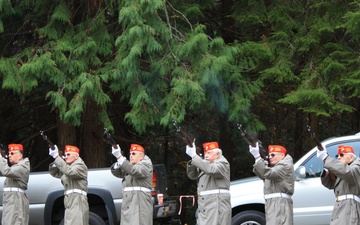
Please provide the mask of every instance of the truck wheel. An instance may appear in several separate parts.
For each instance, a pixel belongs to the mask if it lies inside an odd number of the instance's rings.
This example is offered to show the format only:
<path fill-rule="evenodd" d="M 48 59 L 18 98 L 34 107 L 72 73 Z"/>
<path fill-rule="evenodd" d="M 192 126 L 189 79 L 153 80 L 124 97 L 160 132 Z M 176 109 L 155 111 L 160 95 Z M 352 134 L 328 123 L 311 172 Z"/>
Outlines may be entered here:
<path fill-rule="evenodd" d="M 244 211 L 235 215 L 232 219 L 231 224 L 232 225 L 265 225 L 266 223 L 266 221 L 264 213 L 258 211 L 252 210 L 247 210 L 249 211 Z"/>
<path fill-rule="evenodd" d="M 89 225 L 106 225 L 105 221 L 98 215 L 96 213 L 90 212 L 89 213 Z M 59 225 L 64 225 L 64 218 L 60 223 Z"/>

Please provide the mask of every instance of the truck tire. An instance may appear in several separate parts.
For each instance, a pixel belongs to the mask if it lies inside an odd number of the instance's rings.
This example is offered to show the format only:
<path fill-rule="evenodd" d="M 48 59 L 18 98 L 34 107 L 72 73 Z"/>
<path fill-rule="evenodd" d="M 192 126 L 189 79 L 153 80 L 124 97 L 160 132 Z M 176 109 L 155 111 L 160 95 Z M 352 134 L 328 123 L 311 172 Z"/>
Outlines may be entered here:
<path fill-rule="evenodd" d="M 96 213 L 90 212 L 89 213 L 89 225 L 106 225 L 105 221 L 98 215 Z M 64 218 L 60 223 L 59 225 L 64 225 Z"/>
<path fill-rule="evenodd" d="M 264 213 L 258 211 L 252 210 L 249 210 L 238 213 L 232 219 L 231 225 L 265 225 L 266 223 L 266 221 Z"/>

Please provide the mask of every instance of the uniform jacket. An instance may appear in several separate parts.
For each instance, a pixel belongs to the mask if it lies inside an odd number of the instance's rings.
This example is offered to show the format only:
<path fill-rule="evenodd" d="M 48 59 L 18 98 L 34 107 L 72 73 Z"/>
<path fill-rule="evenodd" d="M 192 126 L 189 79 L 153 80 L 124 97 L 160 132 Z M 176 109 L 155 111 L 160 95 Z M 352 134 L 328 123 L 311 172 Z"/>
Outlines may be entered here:
<path fill-rule="evenodd" d="M 321 178 L 322 184 L 329 189 L 334 189 L 335 196 L 348 195 L 348 194 L 355 195 L 360 197 L 360 159 L 356 158 L 350 165 L 345 164 L 338 160 L 327 156 L 323 167 L 333 172 L 337 177 L 335 182 L 331 180 L 329 174 Z M 330 224 L 331 225 L 356 225 L 360 224 L 360 203 L 351 199 L 347 199 L 337 202 L 334 200 L 335 203 Z"/>
<path fill-rule="evenodd" d="M 264 160 L 261 159 L 254 164 L 253 168 L 253 172 L 260 178 L 264 181 L 264 195 L 275 193 L 285 193 L 293 196 L 294 190 L 294 185 L 295 177 L 294 173 L 293 160 L 290 155 L 286 155 L 285 158 L 272 167 L 267 166 Z M 293 203 L 292 199 L 281 197 L 271 198 L 266 200 L 265 205 L 266 220 L 266 224 L 271 225 L 293 225 Z"/>
<path fill-rule="evenodd" d="M 25 193 L 17 192 L 3 192 L 3 200 L 2 225 L 27 225 L 29 222 L 29 201 Z M 30 170 L 30 161 L 26 158 L 13 165 L 9 167 L 6 159 L 0 158 L 0 171 L 1 175 L 6 177 L 4 184 L 4 188 L 9 187 L 13 187 L 20 188 L 27 191 L 28 182 Z"/>
<path fill-rule="evenodd" d="M 152 201 L 151 192 L 146 192 L 134 190 L 135 191 L 123 191 L 123 195 L 121 213 L 121 225 L 153 225 L 153 206 Z M 145 155 L 143 159 L 137 163 L 133 165 L 129 161 L 125 160 L 119 168 L 116 162 L 111 166 L 111 171 L 114 176 L 121 178 L 123 178 L 122 183 L 123 188 L 128 187 L 142 187 L 147 188 L 151 190 L 152 186 L 152 182 L 153 166 L 150 158 Z"/>
<path fill-rule="evenodd" d="M 72 189 L 79 189 L 86 192 L 88 191 L 88 181 L 87 183 L 88 168 L 80 157 L 76 160 L 69 166 L 61 157 L 57 157 L 54 162 L 55 163 L 50 164 L 49 170 L 51 175 L 56 178 L 61 178 L 61 181 L 64 187 L 64 202 L 65 212 L 64 225 L 89 225 L 89 208 L 87 198 L 85 195 L 78 193 L 73 193 L 65 196 L 65 192 Z"/>
<path fill-rule="evenodd" d="M 230 165 L 226 158 L 222 155 L 211 163 L 208 161 L 201 158 L 196 154 L 191 161 L 187 165 L 187 174 L 190 179 L 194 180 L 198 180 L 197 190 L 198 192 L 217 189 L 224 189 L 229 190 L 230 186 Z M 218 194 L 213 194 L 198 196 L 198 225 L 231 225 L 231 212 L 230 193 L 216 193 Z"/>

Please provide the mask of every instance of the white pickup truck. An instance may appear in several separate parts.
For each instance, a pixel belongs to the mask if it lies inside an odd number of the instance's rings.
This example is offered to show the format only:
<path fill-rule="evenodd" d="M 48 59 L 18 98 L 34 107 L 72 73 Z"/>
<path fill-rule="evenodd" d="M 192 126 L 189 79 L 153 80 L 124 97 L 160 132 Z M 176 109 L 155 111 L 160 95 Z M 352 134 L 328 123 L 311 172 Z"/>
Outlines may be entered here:
<path fill-rule="evenodd" d="M 90 211 L 89 225 L 116 225 L 120 224 L 120 215 L 122 200 L 122 180 L 113 176 L 109 168 L 99 168 L 97 169 L 89 169 L 88 174 L 88 200 Z M 30 220 L 29 225 L 48 225 L 63 224 L 64 210 L 64 205 L 63 201 L 64 195 L 64 190 L 60 180 L 51 176 L 48 172 L 31 172 L 29 178 L 28 189 L 26 193 L 29 199 L 30 205 Z M 164 164 L 153 164 L 153 192 L 154 212 L 153 216 L 154 220 L 171 220 L 171 217 L 176 214 L 176 200 L 167 201 L 167 176 Z M 158 205 L 155 197 L 156 193 L 164 193 L 164 205 Z M 3 189 L 4 177 L 0 177 L 0 192 Z M 0 194 L 0 204 L 2 204 L 2 193 Z M 0 216 L 2 215 L 2 205 L 0 207 Z"/>
<path fill-rule="evenodd" d="M 295 189 L 293 197 L 294 225 L 329 225 L 333 207 L 335 203 L 335 197 L 333 191 L 322 186 L 320 179 L 320 174 L 323 169 L 323 162 L 316 157 L 316 151 L 317 147 L 315 147 L 294 164 L 295 176 L 296 176 L 295 185 Z M 232 211 L 232 225 L 265 225 L 263 186 L 263 181 L 256 177 L 252 177 L 243 179 L 232 181 L 230 187 Z M 339 145 L 348 145 L 353 147 L 357 156 L 359 156 L 360 144 L 360 132 L 359 134 L 328 139 L 323 141 L 321 145 L 325 146 L 330 156 L 335 157 Z"/>

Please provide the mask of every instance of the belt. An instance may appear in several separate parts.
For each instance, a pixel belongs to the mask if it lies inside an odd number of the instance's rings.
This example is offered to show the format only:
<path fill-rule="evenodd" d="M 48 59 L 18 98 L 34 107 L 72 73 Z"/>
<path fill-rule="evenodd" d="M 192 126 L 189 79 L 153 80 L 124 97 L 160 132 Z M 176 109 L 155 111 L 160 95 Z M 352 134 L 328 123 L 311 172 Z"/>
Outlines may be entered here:
<path fill-rule="evenodd" d="M 290 199 L 291 197 L 291 195 L 284 193 L 274 193 L 270 194 L 264 195 L 264 198 L 267 199 L 279 197 L 288 198 Z"/>
<path fill-rule="evenodd" d="M 216 189 L 212 190 L 202 191 L 198 192 L 198 195 L 201 196 L 212 194 L 226 193 L 230 193 L 229 190 L 225 189 Z"/>
<path fill-rule="evenodd" d="M 360 198 L 358 196 L 350 194 L 348 194 L 346 195 L 336 196 L 336 202 L 337 202 L 348 199 L 353 199 L 358 202 L 360 203 Z"/>
<path fill-rule="evenodd" d="M 2 190 L 5 192 L 18 192 L 25 193 L 25 190 L 21 189 L 22 188 L 12 187 L 7 187 Z"/>
<path fill-rule="evenodd" d="M 143 187 L 127 187 L 123 188 L 124 193 L 125 192 L 130 191 L 138 191 L 147 192 L 151 192 L 151 189 Z"/>
<path fill-rule="evenodd" d="M 72 189 L 65 191 L 65 195 L 68 195 L 73 193 L 77 193 L 81 194 L 85 196 L 87 196 L 87 193 L 85 191 L 78 189 Z"/>

